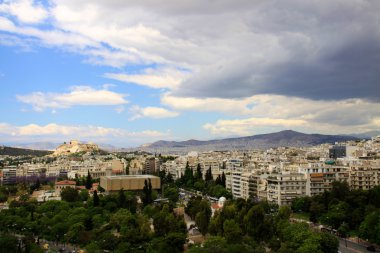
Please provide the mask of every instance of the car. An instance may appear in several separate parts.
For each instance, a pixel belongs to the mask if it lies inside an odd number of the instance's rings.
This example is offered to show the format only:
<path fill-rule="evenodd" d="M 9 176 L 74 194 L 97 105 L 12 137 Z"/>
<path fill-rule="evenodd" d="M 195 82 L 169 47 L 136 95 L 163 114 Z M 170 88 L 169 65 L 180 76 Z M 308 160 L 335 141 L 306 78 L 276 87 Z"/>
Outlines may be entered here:
<path fill-rule="evenodd" d="M 367 250 L 372 252 L 376 252 L 376 250 L 375 246 L 371 245 L 369 246 L 367 246 L 366 250 L 367 248 Z"/>

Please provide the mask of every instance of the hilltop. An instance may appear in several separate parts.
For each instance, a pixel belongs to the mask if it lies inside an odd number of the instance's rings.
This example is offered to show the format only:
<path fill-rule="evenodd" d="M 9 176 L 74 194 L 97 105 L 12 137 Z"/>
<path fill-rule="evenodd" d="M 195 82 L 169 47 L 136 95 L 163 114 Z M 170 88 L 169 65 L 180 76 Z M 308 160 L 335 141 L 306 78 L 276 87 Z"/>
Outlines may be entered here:
<path fill-rule="evenodd" d="M 24 155 L 39 156 L 43 156 L 48 155 L 53 153 L 52 151 L 40 150 L 34 150 L 30 149 L 18 148 L 4 146 L 0 146 L 0 155 L 19 156 Z"/>

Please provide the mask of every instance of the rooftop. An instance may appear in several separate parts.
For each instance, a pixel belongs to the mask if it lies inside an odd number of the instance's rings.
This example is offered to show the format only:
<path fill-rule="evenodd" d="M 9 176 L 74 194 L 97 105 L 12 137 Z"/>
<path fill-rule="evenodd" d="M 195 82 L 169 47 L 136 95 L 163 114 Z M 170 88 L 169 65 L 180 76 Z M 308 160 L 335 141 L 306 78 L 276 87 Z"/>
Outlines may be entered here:
<path fill-rule="evenodd" d="M 104 176 L 103 178 L 111 179 L 115 179 L 132 178 L 159 178 L 159 177 L 152 175 L 116 175 L 114 176 Z"/>
<path fill-rule="evenodd" d="M 64 180 L 62 181 L 56 182 L 55 185 L 76 185 L 76 183 L 77 182 L 68 180 Z"/>

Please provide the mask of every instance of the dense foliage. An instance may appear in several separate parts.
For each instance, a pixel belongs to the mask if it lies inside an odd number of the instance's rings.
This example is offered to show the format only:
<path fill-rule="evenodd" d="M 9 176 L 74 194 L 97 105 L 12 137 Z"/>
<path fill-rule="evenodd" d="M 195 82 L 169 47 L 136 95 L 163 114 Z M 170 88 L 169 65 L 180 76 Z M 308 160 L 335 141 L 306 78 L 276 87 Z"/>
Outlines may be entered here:
<path fill-rule="evenodd" d="M 186 239 L 186 227 L 182 217 L 176 217 L 168 205 L 158 206 L 148 205 L 141 211 L 134 193 L 122 191 L 115 194 L 100 196 L 96 193 L 84 203 L 81 198 L 81 193 L 73 193 L 70 187 L 61 193 L 69 195 L 65 201 L 48 201 L 39 205 L 34 199 L 25 199 L 12 202 L 9 209 L 0 211 L 0 232 L 7 236 L 12 232 L 20 235 L 45 239 L 49 241 L 63 242 L 78 245 L 87 249 L 87 252 L 101 252 L 105 250 L 124 253 L 127 248 L 131 252 L 169 252 L 164 250 L 169 248 L 171 252 L 181 252 Z M 12 238 L 5 242 L 0 242 L 2 247 L 18 247 L 15 240 Z"/>
<path fill-rule="evenodd" d="M 294 212 L 305 213 L 309 216 L 310 221 L 325 224 L 337 230 L 342 236 L 353 235 L 359 235 L 362 239 L 367 239 L 371 242 L 380 243 L 380 185 L 367 191 L 361 190 L 350 190 L 347 183 L 334 182 L 332 190 L 313 197 L 301 197 L 294 200 L 292 204 L 292 208 Z"/>
<path fill-rule="evenodd" d="M 224 172 L 214 180 L 213 180 L 211 172 L 211 168 L 205 171 L 205 177 L 203 177 L 199 163 L 195 172 L 189 167 L 189 164 L 186 164 L 185 172 L 183 176 L 176 181 L 176 186 L 181 187 L 202 192 L 202 194 L 207 195 L 218 198 L 222 196 L 228 198 L 232 198 L 231 194 L 226 188 L 226 178 Z"/>
<path fill-rule="evenodd" d="M 338 240 L 332 235 L 325 233 L 313 232 L 306 223 L 301 223 L 293 224 L 289 223 L 289 219 L 291 212 L 290 208 L 286 206 L 279 208 L 275 205 L 269 204 L 266 202 L 256 203 L 252 201 L 246 201 L 242 199 L 227 202 L 222 211 L 217 211 L 210 221 L 207 227 L 207 231 L 211 236 L 206 241 L 202 247 L 194 246 L 188 251 L 191 253 L 216 252 L 220 253 L 241 252 L 265 252 L 265 247 L 272 249 L 272 252 L 286 252 L 309 253 L 338 252 Z M 188 214 L 195 217 L 198 227 L 203 234 L 201 223 L 197 222 L 197 217 L 207 214 L 207 209 L 203 205 L 202 200 L 196 198 L 191 200 L 187 209 Z"/>

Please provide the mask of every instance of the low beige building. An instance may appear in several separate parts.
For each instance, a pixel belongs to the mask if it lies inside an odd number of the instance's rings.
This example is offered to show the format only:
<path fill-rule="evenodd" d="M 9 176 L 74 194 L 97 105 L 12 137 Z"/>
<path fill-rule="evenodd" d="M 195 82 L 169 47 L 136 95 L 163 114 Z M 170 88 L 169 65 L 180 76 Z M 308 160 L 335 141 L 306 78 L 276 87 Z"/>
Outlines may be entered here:
<path fill-rule="evenodd" d="M 149 181 L 150 178 L 152 189 L 160 189 L 161 185 L 160 178 L 156 176 L 150 175 L 120 175 L 118 176 L 109 176 L 101 177 L 100 184 L 101 187 L 105 189 L 106 192 L 119 191 L 120 189 L 129 190 L 141 190 L 144 188 L 144 184 L 145 180 Z"/>
<path fill-rule="evenodd" d="M 63 189 L 67 187 L 74 188 L 75 190 L 76 186 L 76 182 L 74 181 L 66 180 L 62 180 L 64 181 L 59 181 L 55 183 L 55 191 L 58 197 L 59 195 L 60 197 L 60 194 L 62 190 Z"/>

